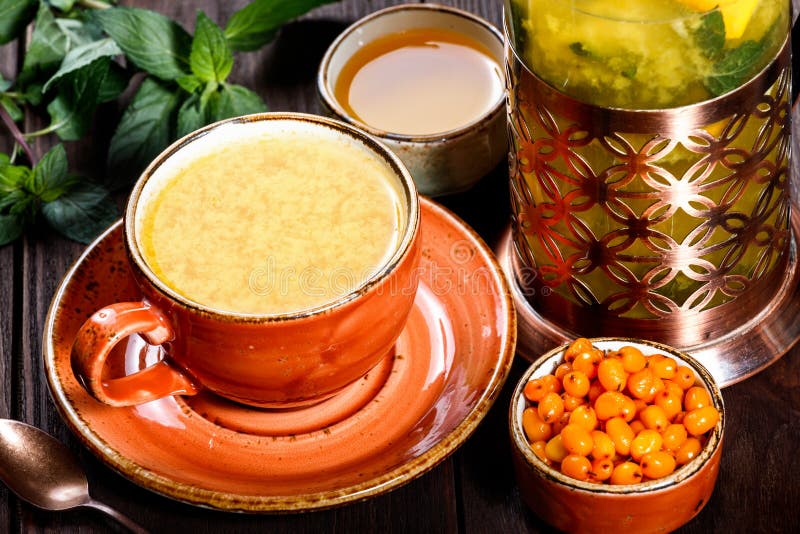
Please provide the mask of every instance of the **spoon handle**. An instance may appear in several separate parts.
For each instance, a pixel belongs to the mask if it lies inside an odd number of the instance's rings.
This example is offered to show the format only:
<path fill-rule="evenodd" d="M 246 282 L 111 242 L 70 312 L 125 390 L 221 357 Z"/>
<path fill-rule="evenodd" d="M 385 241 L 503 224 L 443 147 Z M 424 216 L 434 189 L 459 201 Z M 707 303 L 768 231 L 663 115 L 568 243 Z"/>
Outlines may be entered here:
<path fill-rule="evenodd" d="M 148 531 L 136 523 L 113 508 L 101 502 L 91 499 L 89 501 L 83 504 L 83 506 L 93 508 L 106 514 L 114 519 L 135 534 L 149 534 L 149 531 Z"/>

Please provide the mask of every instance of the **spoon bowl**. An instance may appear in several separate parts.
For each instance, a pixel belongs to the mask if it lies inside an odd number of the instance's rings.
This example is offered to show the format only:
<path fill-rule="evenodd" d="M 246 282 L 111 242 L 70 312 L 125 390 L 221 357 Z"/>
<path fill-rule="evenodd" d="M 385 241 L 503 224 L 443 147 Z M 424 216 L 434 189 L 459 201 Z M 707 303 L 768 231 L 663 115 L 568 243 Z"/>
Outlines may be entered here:
<path fill-rule="evenodd" d="M 86 475 L 74 454 L 63 444 L 52 436 L 33 426 L 14 420 L 0 419 L 0 478 L 17 496 L 35 506 L 49 511 L 59 511 L 82 507 L 93 508 L 105 513 L 135 533 L 146 533 L 147 531 L 112 508 L 91 498 Z"/>

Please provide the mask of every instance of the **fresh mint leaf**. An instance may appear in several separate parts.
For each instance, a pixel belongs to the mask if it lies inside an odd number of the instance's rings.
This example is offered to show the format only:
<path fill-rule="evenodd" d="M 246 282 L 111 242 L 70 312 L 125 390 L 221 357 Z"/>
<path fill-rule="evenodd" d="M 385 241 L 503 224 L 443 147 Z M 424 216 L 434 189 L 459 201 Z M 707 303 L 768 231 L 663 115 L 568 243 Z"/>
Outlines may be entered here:
<path fill-rule="evenodd" d="M 127 88 L 129 81 L 129 77 L 126 71 L 115 62 L 109 62 L 109 70 L 100 87 L 98 92 L 97 99 L 98 103 L 104 103 L 115 99 Z"/>
<path fill-rule="evenodd" d="M 14 241 L 22 235 L 24 227 L 24 221 L 21 216 L 8 214 L 9 215 L 0 215 L 0 247 Z"/>
<path fill-rule="evenodd" d="M 42 207 L 42 214 L 51 227 L 69 238 L 82 243 L 88 243 L 115 221 L 118 217 L 118 211 L 107 190 L 99 185 L 87 182 L 80 182 L 69 191 L 53 201 L 44 203 Z"/>
<path fill-rule="evenodd" d="M 188 73 L 189 57 L 191 49 L 191 37 L 178 23 L 156 12 L 144 9 L 118 7 L 93 12 L 93 18 L 102 28 L 119 46 L 130 60 L 138 67 L 163 80 L 173 80 Z"/>
<path fill-rule="evenodd" d="M 723 50 L 725 43 L 725 29 L 723 17 L 720 11 L 716 9 L 701 17 L 700 25 L 693 33 L 694 39 L 705 56 L 709 58 L 714 58 Z"/>
<path fill-rule="evenodd" d="M 213 122 L 233 117 L 255 113 L 265 112 L 268 108 L 261 98 L 257 94 L 242 86 L 230 84 L 224 84 L 218 94 L 218 96 L 210 101 L 208 111 L 210 122 Z"/>
<path fill-rule="evenodd" d="M 146 78 L 138 90 L 133 100 L 124 113 L 111 140 L 108 158 L 108 166 L 111 172 L 107 185 L 113 189 L 128 185 L 130 177 L 137 173 L 167 146 L 173 138 L 174 132 L 172 127 L 180 100 L 177 92 L 163 83 L 151 78 Z"/>
<path fill-rule="evenodd" d="M 257 50 L 273 39 L 280 26 L 316 7 L 334 1 L 332 0 L 255 0 L 244 8 L 234 13 L 228 21 L 224 33 L 232 50 L 249 51 Z"/>
<path fill-rule="evenodd" d="M 65 149 L 62 144 L 57 144 L 47 152 L 33 169 L 30 191 L 35 195 L 41 198 L 43 194 L 47 191 L 61 187 L 67 178 L 68 172 L 68 163 Z"/>
<path fill-rule="evenodd" d="M 0 104 L 8 113 L 11 118 L 14 122 L 20 122 L 23 118 L 23 113 L 22 111 L 13 99 L 7 96 L 0 94 Z"/>
<path fill-rule="evenodd" d="M 6 80 L 2 75 L 2 73 L 0 73 L 0 92 L 1 92 L 5 91 L 11 87 L 12 83 L 10 80 Z"/>
<path fill-rule="evenodd" d="M 202 127 L 207 124 L 206 110 L 202 104 L 200 96 L 195 94 L 187 99 L 181 106 L 178 112 L 176 137 L 180 138 Z"/>
<path fill-rule="evenodd" d="M 187 75 L 178 78 L 174 81 L 183 89 L 190 94 L 196 92 L 199 88 L 203 86 L 203 82 L 195 75 Z"/>
<path fill-rule="evenodd" d="M 69 51 L 64 58 L 59 69 L 44 85 L 43 91 L 47 92 L 53 84 L 57 82 L 66 75 L 86 66 L 98 59 L 104 57 L 112 57 L 123 54 L 121 50 L 113 40 L 109 38 L 100 40 L 76 47 Z"/>
<path fill-rule="evenodd" d="M 230 73 L 233 65 L 233 56 L 222 30 L 202 11 L 198 11 L 195 30 L 190 57 L 191 70 L 196 77 L 203 82 L 223 82 Z"/>
<path fill-rule="evenodd" d="M 8 163 L 8 156 L 4 154 L 0 154 L 0 196 L 23 188 L 29 178 L 31 172 L 30 168 L 22 166 L 13 166 Z"/>
<path fill-rule="evenodd" d="M 106 56 L 98 59 L 70 73 L 68 79 L 61 83 L 58 96 L 48 105 L 47 109 L 51 118 L 51 125 L 62 140 L 79 140 L 86 132 L 91 124 L 93 112 L 98 102 L 99 92 L 109 71 L 110 58 Z"/>
<path fill-rule="evenodd" d="M 0 44 L 4 44 L 9 42 L 19 36 L 22 31 L 30 22 L 34 17 L 36 12 L 37 0 L 0 0 Z"/>
<path fill-rule="evenodd" d="M 17 205 L 24 201 L 29 195 L 24 189 L 16 189 L 15 190 L 5 193 L 0 192 L 0 214 Z"/>
<path fill-rule="evenodd" d="M 64 12 L 71 10 L 77 0 L 47 0 L 48 4 Z"/>
<path fill-rule="evenodd" d="M 765 47 L 764 43 L 748 40 L 736 48 L 724 51 L 721 59 L 713 64 L 713 74 L 707 77 L 704 82 L 706 87 L 713 96 L 718 96 L 726 93 L 736 88 L 746 81 L 751 74 L 751 70 L 758 60 L 759 56 L 763 54 Z"/>

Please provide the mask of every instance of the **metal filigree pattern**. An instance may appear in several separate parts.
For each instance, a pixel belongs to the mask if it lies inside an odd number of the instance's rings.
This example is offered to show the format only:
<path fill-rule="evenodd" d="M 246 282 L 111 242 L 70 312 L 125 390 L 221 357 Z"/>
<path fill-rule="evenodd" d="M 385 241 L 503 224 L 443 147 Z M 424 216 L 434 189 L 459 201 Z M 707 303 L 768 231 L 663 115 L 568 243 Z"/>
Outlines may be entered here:
<path fill-rule="evenodd" d="M 535 308 L 582 331 L 579 324 L 599 316 L 599 322 L 618 326 L 602 332 L 626 330 L 625 321 L 699 318 L 714 322 L 709 312 L 742 314 L 742 303 L 751 317 L 758 310 L 757 301 L 777 284 L 790 242 L 789 107 L 790 77 L 788 47 L 755 79 L 730 94 L 706 103 L 671 110 L 637 111 L 610 110 L 586 105 L 556 91 L 530 72 L 507 45 L 507 71 L 511 149 L 511 195 L 518 282 L 529 289 Z"/>

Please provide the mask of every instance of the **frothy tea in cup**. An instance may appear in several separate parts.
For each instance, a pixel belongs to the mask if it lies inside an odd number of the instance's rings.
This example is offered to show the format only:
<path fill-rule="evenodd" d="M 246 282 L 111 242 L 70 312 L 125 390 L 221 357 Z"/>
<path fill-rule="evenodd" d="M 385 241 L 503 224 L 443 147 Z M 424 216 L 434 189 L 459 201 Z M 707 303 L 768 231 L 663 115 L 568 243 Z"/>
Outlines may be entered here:
<path fill-rule="evenodd" d="M 138 245 L 149 268 L 167 286 L 189 300 L 220 311 L 272 315 L 293 313 L 322 306 L 347 295 L 384 267 L 396 251 L 408 218 L 400 182 L 387 162 L 356 141 L 321 125 L 269 121 L 227 124 L 214 129 L 176 151 L 156 169 L 144 187 L 136 213 Z"/>

